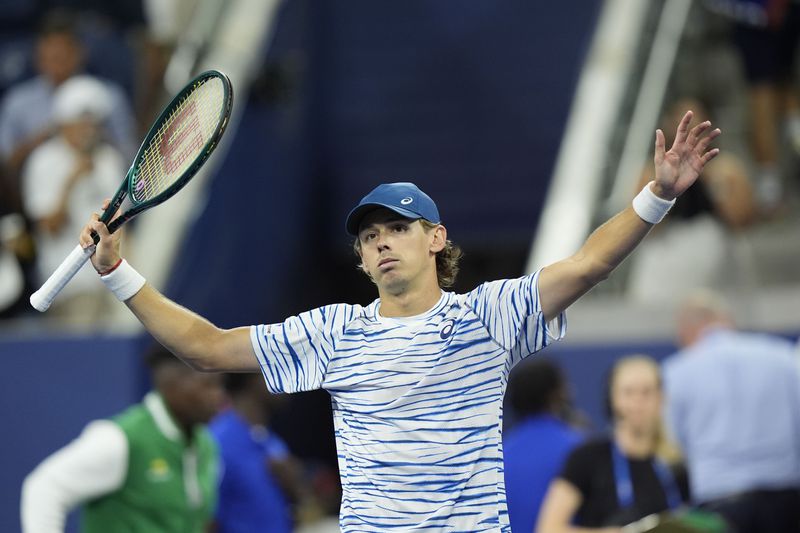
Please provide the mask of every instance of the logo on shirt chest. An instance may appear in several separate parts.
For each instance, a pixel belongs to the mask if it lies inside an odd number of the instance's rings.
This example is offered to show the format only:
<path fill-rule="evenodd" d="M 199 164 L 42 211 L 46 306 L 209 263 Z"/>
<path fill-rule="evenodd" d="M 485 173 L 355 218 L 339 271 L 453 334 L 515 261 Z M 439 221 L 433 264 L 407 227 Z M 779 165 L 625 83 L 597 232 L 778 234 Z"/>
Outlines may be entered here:
<path fill-rule="evenodd" d="M 166 460 L 162 458 L 155 458 L 150 461 L 146 472 L 146 476 L 149 481 L 158 483 L 168 481 L 172 476 L 171 470 Z"/>
<path fill-rule="evenodd" d="M 440 328 L 440 338 L 444 340 L 450 337 L 453 331 L 455 324 L 455 320 L 451 319 L 446 319 L 442 324 Z"/>

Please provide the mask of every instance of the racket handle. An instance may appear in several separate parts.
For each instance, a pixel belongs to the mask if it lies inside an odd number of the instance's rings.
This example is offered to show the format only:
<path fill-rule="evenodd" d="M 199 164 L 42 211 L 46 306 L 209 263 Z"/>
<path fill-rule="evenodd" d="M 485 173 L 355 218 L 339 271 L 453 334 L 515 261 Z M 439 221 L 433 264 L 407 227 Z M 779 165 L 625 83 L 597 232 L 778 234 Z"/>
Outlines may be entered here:
<path fill-rule="evenodd" d="M 41 288 L 31 295 L 30 300 L 31 305 L 38 311 L 43 312 L 48 309 L 57 295 L 76 274 L 95 252 L 95 244 L 84 249 L 81 245 L 77 245 L 53 273 L 44 283 Z"/>

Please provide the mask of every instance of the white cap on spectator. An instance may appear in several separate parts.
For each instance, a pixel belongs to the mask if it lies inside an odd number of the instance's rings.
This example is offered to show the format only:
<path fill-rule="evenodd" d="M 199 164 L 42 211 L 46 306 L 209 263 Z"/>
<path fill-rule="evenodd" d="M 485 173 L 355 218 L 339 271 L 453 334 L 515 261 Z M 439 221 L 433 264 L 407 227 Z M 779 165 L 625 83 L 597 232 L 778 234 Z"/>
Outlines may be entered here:
<path fill-rule="evenodd" d="M 55 93 L 52 108 L 54 123 L 61 124 L 72 122 L 85 117 L 91 118 L 100 122 L 105 120 L 111 112 L 112 105 L 110 92 L 101 81 L 91 76 L 85 75 L 79 75 L 72 77 L 59 86 Z"/>

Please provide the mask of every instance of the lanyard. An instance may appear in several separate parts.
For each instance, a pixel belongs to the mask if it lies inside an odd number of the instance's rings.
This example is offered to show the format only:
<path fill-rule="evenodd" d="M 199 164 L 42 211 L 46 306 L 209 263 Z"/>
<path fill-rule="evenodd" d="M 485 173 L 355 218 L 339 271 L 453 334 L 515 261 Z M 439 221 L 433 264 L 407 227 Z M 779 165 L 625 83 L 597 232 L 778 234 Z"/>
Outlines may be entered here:
<path fill-rule="evenodd" d="M 634 502 L 633 486 L 630 472 L 630 468 L 628 460 L 621 452 L 613 438 L 611 443 L 613 464 L 617 496 L 620 507 L 624 509 L 633 506 Z M 655 458 L 651 460 L 653 468 L 665 493 L 669 509 L 674 509 L 680 506 L 681 500 L 679 492 L 673 476 L 668 467 L 661 461 Z"/>

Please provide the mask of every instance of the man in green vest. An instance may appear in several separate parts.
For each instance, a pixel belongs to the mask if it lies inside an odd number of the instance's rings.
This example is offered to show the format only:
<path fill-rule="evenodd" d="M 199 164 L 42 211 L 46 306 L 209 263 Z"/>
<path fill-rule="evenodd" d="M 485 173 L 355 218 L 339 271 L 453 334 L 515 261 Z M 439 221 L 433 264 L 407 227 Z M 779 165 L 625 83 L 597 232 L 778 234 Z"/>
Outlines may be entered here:
<path fill-rule="evenodd" d="M 43 461 L 23 482 L 21 512 L 23 533 L 62 533 L 69 510 L 82 505 L 82 533 L 128 532 L 133 533 L 160 532 L 200 533 L 205 531 L 212 518 L 216 501 L 218 478 L 218 452 L 205 425 L 221 406 L 223 395 L 220 375 L 195 372 L 164 349 L 156 349 L 148 357 L 154 389 L 141 401 L 111 419 L 92 421 L 77 439 Z"/>

